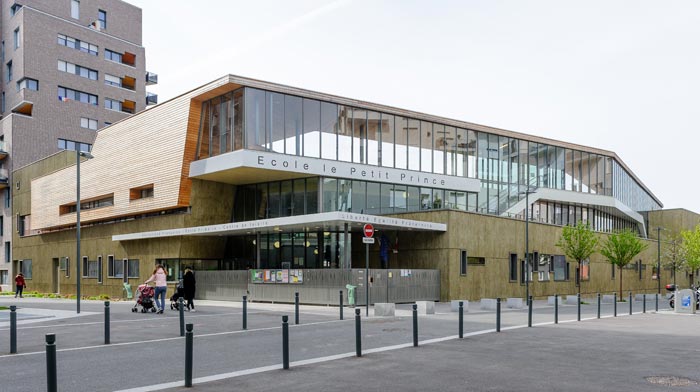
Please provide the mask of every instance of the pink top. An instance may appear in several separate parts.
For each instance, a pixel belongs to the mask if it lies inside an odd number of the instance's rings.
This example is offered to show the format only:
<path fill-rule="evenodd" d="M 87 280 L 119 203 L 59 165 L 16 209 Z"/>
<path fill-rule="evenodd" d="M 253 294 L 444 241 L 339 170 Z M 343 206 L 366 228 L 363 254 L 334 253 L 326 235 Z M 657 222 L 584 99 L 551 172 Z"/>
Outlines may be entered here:
<path fill-rule="evenodd" d="M 144 283 L 148 283 L 152 281 L 155 281 L 157 287 L 163 287 L 167 286 L 167 276 L 164 270 L 160 268 Z"/>

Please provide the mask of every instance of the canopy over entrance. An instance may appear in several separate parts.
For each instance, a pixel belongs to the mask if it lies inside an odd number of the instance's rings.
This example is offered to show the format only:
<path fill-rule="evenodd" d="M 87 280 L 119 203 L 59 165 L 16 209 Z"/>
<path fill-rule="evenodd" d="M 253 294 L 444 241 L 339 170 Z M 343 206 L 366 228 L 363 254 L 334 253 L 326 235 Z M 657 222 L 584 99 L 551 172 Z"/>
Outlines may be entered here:
<path fill-rule="evenodd" d="M 447 232 L 447 224 L 380 216 L 343 212 L 326 212 L 314 214 L 268 219 L 202 226 L 124 234 L 111 236 L 113 241 L 124 241 L 179 236 L 223 236 L 242 235 L 273 231 L 281 232 L 286 231 L 303 232 L 323 230 L 328 231 L 336 230 L 343 231 L 347 223 L 347 230 L 353 232 L 361 232 L 365 223 L 370 223 L 378 230 L 414 231 Z"/>

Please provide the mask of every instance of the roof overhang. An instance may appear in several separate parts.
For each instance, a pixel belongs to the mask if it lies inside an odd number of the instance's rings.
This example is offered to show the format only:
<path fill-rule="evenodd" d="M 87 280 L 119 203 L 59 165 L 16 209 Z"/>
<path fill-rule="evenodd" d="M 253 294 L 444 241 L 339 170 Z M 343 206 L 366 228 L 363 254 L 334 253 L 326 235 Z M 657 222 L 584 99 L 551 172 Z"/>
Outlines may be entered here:
<path fill-rule="evenodd" d="M 33 102 L 22 100 L 22 101 L 15 105 L 11 110 L 12 114 L 13 113 L 23 114 L 28 116 L 32 116 L 33 104 Z"/>
<path fill-rule="evenodd" d="M 323 176 L 414 186 L 419 186 L 463 191 L 476 193 L 480 191 L 480 179 L 469 178 L 382 167 L 355 163 L 296 156 L 270 152 L 247 150 L 240 150 L 192 162 L 190 168 L 190 177 L 200 179 L 233 184 L 244 184 L 316 176 Z"/>
<path fill-rule="evenodd" d="M 539 200 L 548 200 L 558 202 L 599 207 L 606 207 L 614 215 L 623 218 L 632 220 L 636 222 L 642 235 L 646 238 L 646 230 L 643 216 L 618 200 L 611 196 L 545 188 L 539 188 L 528 197 L 528 201 L 531 205 Z M 518 214 L 525 209 L 525 200 L 524 198 L 500 215 L 507 216 Z"/>
<path fill-rule="evenodd" d="M 263 232 L 302 232 L 325 231 L 343 231 L 347 223 L 348 231 L 361 232 L 365 223 L 369 223 L 379 230 L 417 231 L 436 232 L 447 232 L 447 224 L 381 216 L 360 214 L 344 212 L 326 212 L 321 213 L 241 222 L 163 230 L 116 235 L 112 236 L 112 241 L 125 241 L 168 237 L 181 236 L 225 236 L 248 235 Z"/>

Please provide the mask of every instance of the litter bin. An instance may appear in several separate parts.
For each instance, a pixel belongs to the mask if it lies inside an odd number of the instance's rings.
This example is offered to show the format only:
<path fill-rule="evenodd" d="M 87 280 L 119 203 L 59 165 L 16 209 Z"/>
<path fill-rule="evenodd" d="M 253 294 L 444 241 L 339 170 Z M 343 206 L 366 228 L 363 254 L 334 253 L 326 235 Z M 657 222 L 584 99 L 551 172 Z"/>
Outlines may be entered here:
<path fill-rule="evenodd" d="M 348 296 L 348 305 L 355 307 L 355 290 L 357 286 L 356 286 L 348 284 L 347 283 L 346 288 L 348 291 L 347 298 Z"/>
<path fill-rule="evenodd" d="M 126 298 L 129 299 L 133 299 L 133 295 L 131 287 L 129 283 L 125 282 L 123 283 L 124 289 L 124 290 L 126 293 Z"/>

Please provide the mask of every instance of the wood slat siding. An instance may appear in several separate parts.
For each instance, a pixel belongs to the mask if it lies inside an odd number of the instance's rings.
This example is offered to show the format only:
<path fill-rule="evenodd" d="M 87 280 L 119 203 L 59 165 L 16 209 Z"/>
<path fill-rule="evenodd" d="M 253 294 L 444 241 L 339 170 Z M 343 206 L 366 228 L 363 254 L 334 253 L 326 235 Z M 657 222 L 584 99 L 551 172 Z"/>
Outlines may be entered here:
<path fill-rule="evenodd" d="M 114 206 L 81 211 L 81 222 L 87 222 L 187 206 L 190 200 L 191 182 L 188 177 L 190 161 L 194 160 L 201 105 L 201 95 L 214 89 L 223 90 L 237 86 L 226 86 L 230 78 L 224 77 L 99 131 L 92 152 L 95 158 L 81 163 L 81 201 L 107 194 L 114 194 Z M 76 201 L 76 170 L 75 165 L 33 180 L 31 184 L 32 229 L 43 229 L 75 224 L 76 213 L 60 215 L 58 206 Z M 130 201 L 130 189 L 153 183 L 155 197 Z"/>

